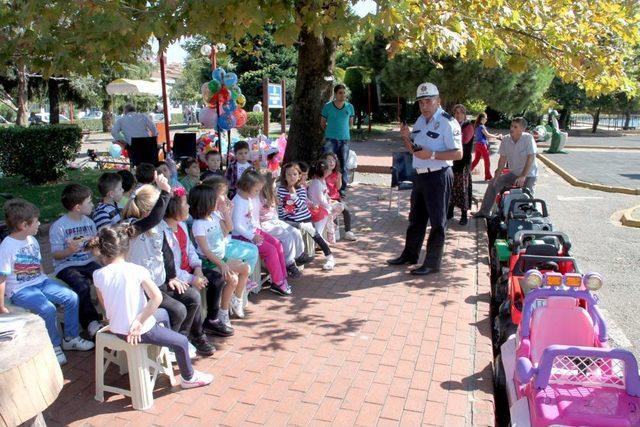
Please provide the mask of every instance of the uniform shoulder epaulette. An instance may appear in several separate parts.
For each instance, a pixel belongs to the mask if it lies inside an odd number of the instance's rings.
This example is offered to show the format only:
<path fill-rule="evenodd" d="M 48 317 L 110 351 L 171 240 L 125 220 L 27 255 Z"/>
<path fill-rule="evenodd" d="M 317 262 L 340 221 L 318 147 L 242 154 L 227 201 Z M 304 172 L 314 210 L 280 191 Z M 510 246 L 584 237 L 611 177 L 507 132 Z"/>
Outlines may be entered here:
<path fill-rule="evenodd" d="M 444 112 L 443 111 L 442 116 L 445 118 L 449 120 L 452 120 L 453 118 L 453 116 L 446 112 Z"/>

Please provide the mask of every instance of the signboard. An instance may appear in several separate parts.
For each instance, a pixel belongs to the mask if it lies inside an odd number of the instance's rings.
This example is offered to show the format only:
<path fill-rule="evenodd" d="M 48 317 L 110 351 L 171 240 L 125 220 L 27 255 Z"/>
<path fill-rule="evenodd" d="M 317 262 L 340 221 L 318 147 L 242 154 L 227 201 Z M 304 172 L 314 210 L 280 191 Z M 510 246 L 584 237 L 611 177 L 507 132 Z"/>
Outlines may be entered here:
<path fill-rule="evenodd" d="M 278 83 L 268 83 L 268 104 L 267 108 L 283 108 L 282 91 L 282 85 Z"/>

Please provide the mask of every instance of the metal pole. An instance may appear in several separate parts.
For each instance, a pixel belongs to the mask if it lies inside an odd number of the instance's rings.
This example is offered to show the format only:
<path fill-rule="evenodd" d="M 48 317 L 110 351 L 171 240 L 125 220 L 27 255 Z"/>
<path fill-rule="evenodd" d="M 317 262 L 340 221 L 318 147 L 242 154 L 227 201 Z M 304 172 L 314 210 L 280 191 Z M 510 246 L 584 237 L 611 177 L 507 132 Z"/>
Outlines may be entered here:
<path fill-rule="evenodd" d="M 285 80 L 283 79 L 281 80 L 282 94 L 282 104 L 281 125 L 281 133 L 284 134 L 286 133 L 286 110 L 287 106 L 286 101 L 286 89 Z"/>
<path fill-rule="evenodd" d="M 368 132 L 371 132 L 371 83 L 369 83 L 368 86 Z"/>
<path fill-rule="evenodd" d="M 162 39 L 158 39 L 159 43 L 159 50 L 160 68 L 161 76 L 162 96 L 164 113 L 165 133 L 167 147 L 167 151 L 171 151 L 172 147 L 170 136 L 170 131 L 169 127 L 170 121 L 170 111 L 168 106 L 168 102 L 166 86 L 165 63 L 166 59 L 165 54 L 165 48 L 161 40 Z"/>
<path fill-rule="evenodd" d="M 263 80 L 263 134 L 268 137 L 269 129 L 269 118 L 268 95 L 268 88 L 269 80 L 265 77 Z"/>

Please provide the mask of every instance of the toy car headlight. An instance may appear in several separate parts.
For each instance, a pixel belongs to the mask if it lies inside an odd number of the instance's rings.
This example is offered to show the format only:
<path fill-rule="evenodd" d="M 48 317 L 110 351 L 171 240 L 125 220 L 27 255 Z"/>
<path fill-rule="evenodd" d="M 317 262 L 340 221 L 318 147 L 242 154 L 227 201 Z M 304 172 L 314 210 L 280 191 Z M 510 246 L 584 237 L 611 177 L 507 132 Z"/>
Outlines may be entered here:
<path fill-rule="evenodd" d="M 531 289 L 540 287 L 543 283 L 543 275 L 537 270 L 530 270 L 525 273 L 524 280 L 527 287 Z"/>
<path fill-rule="evenodd" d="M 544 274 L 545 284 L 548 286 L 561 286 L 563 283 L 563 275 L 560 273 L 553 272 L 549 272 Z"/>
<path fill-rule="evenodd" d="M 580 274 L 574 273 L 568 273 L 564 275 L 564 285 L 568 287 L 575 288 L 579 288 L 582 283 L 582 277 Z"/>
<path fill-rule="evenodd" d="M 597 290 L 601 288 L 603 284 L 602 276 L 598 273 L 588 273 L 583 276 L 583 283 L 586 288 L 593 291 Z"/>

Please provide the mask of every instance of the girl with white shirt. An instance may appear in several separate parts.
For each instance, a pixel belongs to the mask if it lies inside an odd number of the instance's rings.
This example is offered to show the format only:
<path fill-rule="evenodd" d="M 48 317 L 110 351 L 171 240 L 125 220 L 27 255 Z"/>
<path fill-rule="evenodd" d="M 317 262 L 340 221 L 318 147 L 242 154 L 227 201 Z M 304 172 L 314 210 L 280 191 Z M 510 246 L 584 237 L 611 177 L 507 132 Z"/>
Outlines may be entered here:
<path fill-rule="evenodd" d="M 274 237 L 261 229 L 259 217 L 260 207 L 259 196 L 264 184 L 264 179 L 259 173 L 253 170 L 247 170 L 243 174 L 237 184 L 237 193 L 233 200 L 233 209 L 232 213 L 234 238 L 253 243 L 258 246 L 259 255 L 264 262 L 271 277 L 272 284 L 270 289 L 274 292 L 281 295 L 291 295 L 291 289 L 288 283 L 286 264 L 282 244 Z"/>
<path fill-rule="evenodd" d="M 277 208 L 278 202 L 276 194 L 276 183 L 271 171 L 263 171 L 262 175 L 265 182 L 261 191 L 259 199 L 260 205 L 260 213 L 259 217 L 261 229 L 279 240 L 283 247 L 288 276 L 294 278 L 299 277 L 302 273 L 297 267 L 312 262 L 312 258 L 306 255 L 304 241 L 300 230 L 283 221 L 278 218 Z"/>
<path fill-rule="evenodd" d="M 203 387 L 213 382 L 213 376 L 193 369 L 189 356 L 188 340 L 185 336 L 157 323 L 153 315 L 162 300 L 162 294 L 151 278 L 148 270 L 141 266 L 124 261 L 129 249 L 129 239 L 137 233 L 133 225 L 121 225 L 116 227 L 106 226 L 100 230 L 97 238 L 90 242 L 90 246 L 97 249 L 105 266 L 93 273 L 93 280 L 99 300 L 104 307 L 109 321 L 109 330 L 132 345 L 143 344 L 151 344 L 169 347 L 175 354 L 181 373 L 181 388 Z"/>
<path fill-rule="evenodd" d="M 217 314 L 217 318 L 226 325 L 231 327 L 229 316 L 231 311 L 239 317 L 244 318 L 243 296 L 252 267 L 258 262 L 258 250 L 254 245 L 230 239 L 229 234 L 233 228 L 230 203 L 226 196 L 227 188 L 226 184 L 221 183 L 216 185 L 201 184 L 196 186 L 190 191 L 188 199 L 189 211 L 194 220 L 192 228 L 192 233 L 196 242 L 198 254 L 204 259 L 203 267 L 218 269 L 229 286 L 235 290 L 227 307 L 222 304 Z"/>
<path fill-rule="evenodd" d="M 314 166 L 312 172 L 313 178 L 309 184 L 308 195 L 312 216 L 313 224 L 318 233 L 322 234 L 325 228 L 327 229 L 327 242 L 334 244 L 336 241 L 334 220 L 342 211 L 344 207 L 342 204 L 336 204 L 332 202 L 329 196 L 325 178 L 332 173 L 327 160 L 319 160 Z M 317 213 L 315 218 L 313 217 L 314 209 Z"/>

